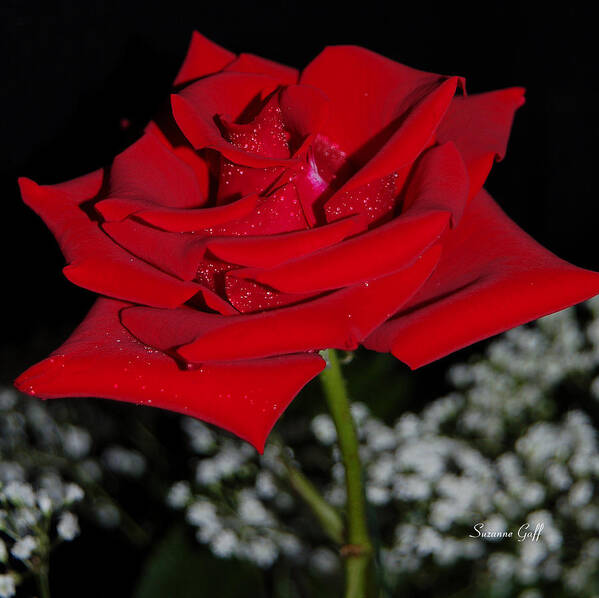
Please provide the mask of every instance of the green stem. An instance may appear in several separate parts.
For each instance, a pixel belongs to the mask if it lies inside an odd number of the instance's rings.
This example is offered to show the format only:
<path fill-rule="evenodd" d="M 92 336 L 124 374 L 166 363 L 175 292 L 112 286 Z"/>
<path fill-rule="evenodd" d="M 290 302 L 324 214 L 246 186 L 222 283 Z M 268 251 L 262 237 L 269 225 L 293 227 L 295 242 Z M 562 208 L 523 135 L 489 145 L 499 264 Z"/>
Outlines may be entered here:
<path fill-rule="evenodd" d="M 319 522 L 325 532 L 334 542 L 340 545 L 344 543 L 344 524 L 337 510 L 333 507 L 322 497 L 317 489 L 307 477 L 295 467 L 288 457 L 284 453 L 284 447 L 281 448 L 282 461 L 284 465 L 288 481 L 291 486 L 299 496 L 303 499 Z"/>
<path fill-rule="evenodd" d="M 40 598 L 51 598 L 49 582 L 48 569 L 47 565 L 42 565 L 37 572 L 36 579 L 40 595 Z"/>
<path fill-rule="evenodd" d="M 359 455 L 359 445 L 355 426 L 350 409 L 350 403 L 336 350 L 328 349 L 328 367 L 319 374 L 331 414 L 336 427 L 338 443 L 345 469 L 345 477 L 347 497 L 347 545 L 342 548 L 342 553 L 346 558 L 346 589 L 345 598 L 365 598 L 367 594 L 369 567 L 370 568 L 373 550 L 367 525 L 366 504 L 362 467 Z"/>

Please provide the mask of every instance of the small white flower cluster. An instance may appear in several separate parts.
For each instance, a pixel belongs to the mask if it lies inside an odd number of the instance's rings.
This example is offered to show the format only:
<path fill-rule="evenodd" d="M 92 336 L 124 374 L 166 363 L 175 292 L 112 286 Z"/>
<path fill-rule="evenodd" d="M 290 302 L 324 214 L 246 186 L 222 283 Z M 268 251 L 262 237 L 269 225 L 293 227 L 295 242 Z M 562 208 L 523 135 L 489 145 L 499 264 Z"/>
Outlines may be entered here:
<path fill-rule="evenodd" d="M 167 496 L 167 502 L 170 507 L 184 510 L 187 522 L 195 528 L 198 542 L 207 545 L 215 556 L 222 558 L 236 558 L 248 561 L 262 568 L 270 568 L 281 556 L 296 560 L 305 557 L 305 548 L 300 540 L 282 522 L 282 515 L 288 514 L 294 505 L 294 501 L 290 494 L 279 488 L 277 477 L 282 472 L 277 447 L 269 444 L 263 456 L 258 457 L 255 450 L 248 444 L 213 433 L 207 426 L 196 420 L 184 417 L 182 424 L 193 452 L 201 456 L 195 467 L 194 482 L 180 481 L 172 485 Z"/>
<path fill-rule="evenodd" d="M 476 578 L 507 595 L 529 585 L 561 583 L 565 594 L 592 597 L 599 568 L 599 543 L 594 537 L 599 531 L 599 505 L 597 483 L 599 479 L 599 445 L 595 429 L 586 411 L 572 408 L 556 418 L 560 405 L 568 407 L 568 394 L 559 388 L 569 380 L 575 380 L 581 396 L 588 397 L 599 387 L 599 377 L 592 379 L 599 362 L 599 301 L 588 305 L 595 317 L 586 327 L 579 325 L 573 309 L 542 319 L 536 325 L 512 330 L 489 345 L 486 356 L 452 367 L 449 377 L 458 390 L 427 405 L 420 414 L 405 413 L 391 426 L 368 414 L 365 405 L 353 404 L 361 443 L 360 450 L 367 474 L 367 496 L 370 503 L 400 521 L 381 556 L 390 579 L 411 574 L 427 564 L 441 570 L 462 560 L 469 562 Z M 328 500 L 340 506 L 344 505 L 343 466 L 334 447 L 332 483 L 325 489 Z M 334 442 L 334 429 L 329 415 L 319 415 L 310 426 L 315 437 L 326 448 Z M 543 526 L 539 541 L 518 541 L 517 530 L 527 522 L 531 531 L 538 524 Z M 480 522 L 486 531 L 512 532 L 516 539 L 478 538 L 472 526 Z M 563 546 L 566 533 L 570 544 L 567 550 Z"/>
<path fill-rule="evenodd" d="M 33 570 L 34 566 L 31 559 L 35 555 L 41 562 L 48 559 L 50 547 L 51 522 L 56 522 L 55 529 L 56 538 L 61 541 L 72 541 L 79 533 L 78 518 L 70 509 L 83 498 L 83 491 L 78 485 L 70 483 L 57 485 L 56 480 L 46 477 L 40 480 L 40 487 L 36 490 L 28 483 L 20 480 L 0 481 L 0 566 L 6 570 L 0 577 L 0 597 L 14 595 L 17 576 L 15 572 L 20 566 Z"/>
<path fill-rule="evenodd" d="M 59 423 L 45 406 L 33 400 L 22 400 L 14 389 L 0 389 L 0 598 L 14 596 L 23 569 L 30 570 L 47 562 L 51 548 L 56 542 L 74 540 L 80 533 L 78 517 L 73 511 L 84 498 L 84 492 L 80 485 L 65 480 L 63 476 L 64 463 L 71 464 L 72 474 L 88 455 L 92 438 L 84 428 Z"/>
<path fill-rule="evenodd" d="M 591 317 L 581 326 L 573 308 L 543 319 L 536 324 L 512 330 L 489 344 L 486 354 L 451 368 L 449 378 L 456 390 L 428 404 L 420 413 L 405 413 L 391 425 L 372 415 L 364 404 L 354 402 L 352 409 L 361 443 L 360 452 L 366 471 L 367 498 L 372 507 L 385 513 L 384 521 L 396 521 L 395 528 L 384 530 L 380 556 L 389 582 L 415 575 L 426 565 L 441 575 L 463 561 L 472 572 L 472 582 L 485 591 L 528 598 L 544 595 L 532 587 L 559 583 L 565 593 L 588 598 L 599 568 L 599 508 L 596 482 L 599 477 L 599 447 L 595 431 L 584 405 L 571 406 L 562 385 L 573 379 L 583 400 L 599 393 L 599 300 L 586 303 Z M 302 562 L 324 576 L 339 569 L 339 555 L 305 534 L 305 518 L 297 517 L 299 503 L 285 491 L 277 445 L 270 444 L 261 458 L 246 444 L 219 435 L 200 422 L 187 418 L 182 421 L 191 450 L 198 456 L 194 475 L 173 485 L 166 500 L 171 507 L 183 510 L 200 543 L 208 545 L 216 556 L 242 558 L 265 568 L 273 564 L 289 541 Z M 294 447 L 312 433 L 311 449 L 297 452 L 297 460 L 332 476 L 331 482 L 320 489 L 330 503 L 341 508 L 345 505 L 344 470 L 336 444 L 336 429 L 329 415 L 320 413 L 309 423 L 309 430 L 301 431 L 301 423 L 294 422 Z M 538 542 L 474 537 L 474 524 L 483 522 L 485 530 L 516 533 L 521 525 L 544 526 Z"/>

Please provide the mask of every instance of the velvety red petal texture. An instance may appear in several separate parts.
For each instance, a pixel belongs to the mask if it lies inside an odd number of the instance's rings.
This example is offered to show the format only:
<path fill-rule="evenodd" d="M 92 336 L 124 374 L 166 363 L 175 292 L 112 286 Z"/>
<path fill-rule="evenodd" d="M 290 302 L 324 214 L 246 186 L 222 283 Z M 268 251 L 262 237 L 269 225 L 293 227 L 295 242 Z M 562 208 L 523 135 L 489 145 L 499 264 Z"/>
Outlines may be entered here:
<path fill-rule="evenodd" d="M 347 154 L 356 156 L 356 162 L 363 163 L 378 150 L 392 134 L 398 124 L 397 120 L 410 108 L 443 82 L 447 77 L 410 68 L 363 48 L 352 46 L 329 46 L 303 70 L 300 80 L 302 84 L 311 85 L 323 91 L 331 101 L 331 117 L 321 132 L 340 145 Z"/>
<path fill-rule="evenodd" d="M 162 208 L 149 202 L 114 199 L 105 199 L 96 204 L 97 209 L 107 221 L 119 221 L 129 216 L 133 216 L 165 231 L 178 232 L 188 232 L 222 225 L 239 219 L 252 213 L 259 198 L 255 195 L 248 196 L 226 205 L 204 208 L 200 210 L 190 209 Z"/>
<path fill-rule="evenodd" d="M 49 186 L 40 186 L 28 179 L 19 179 L 23 199 L 45 222 L 56 238 L 69 265 L 64 268 L 65 276 L 74 283 L 98 293 L 129 301 L 150 305 L 166 307 L 175 307 L 184 303 L 199 291 L 199 285 L 180 280 L 163 272 L 136 258 L 112 241 L 101 229 L 98 222 L 89 218 L 82 205 L 94 198 L 101 189 L 103 177 L 101 170 L 64 184 Z"/>
<path fill-rule="evenodd" d="M 186 137 L 196 149 L 209 148 L 216 150 L 234 163 L 256 167 L 287 166 L 294 162 L 287 159 L 273 158 L 239 148 L 224 138 L 214 118 L 223 116 L 225 120 L 232 122 L 240 118 L 247 109 L 250 104 L 257 104 L 265 100 L 278 86 L 276 79 L 266 75 L 229 72 L 223 72 L 196 82 L 185 88 L 178 94 L 172 96 L 171 101 L 173 113 L 178 125 Z"/>
<path fill-rule="evenodd" d="M 411 263 L 428 247 L 437 242 L 447 227 L 450 213 L 442 211 L 430 212 L 404 216 L 379 227 L 343 242 L 274 267 L 262 270 L 254 269 L 245 269 L 234 272 L 236 276 L 251 279 L 285 292 L 309 292 L 330 290 L 375 279 L 405 267 Z"/>
<path fill-rule="evenodd" d="M 305 255 L 311 254 L 323 248 L 332 246 L 344 239 L 360 231 L 360 220 L 355 216 L 316 228 L 281 234 L 238 237 L 216 237 L 205 242 L 207 248 L 215 255 L 223 260 L 240 265 L 266 268 L 276 266 Z"/>
<path fill-rule="evenodd" d="M 350 287 L 295 306 L 269 311 L 254 315 L 246 315 L 230 318 L 183 308 L 176 310 L 161 310 L 143 307 L 133 307 L 122 312 L 122 322 L 134 336 L 145 343 L 162 350 L 175 349 L 186 362 L 201 363 L 217 360 L 237 360 L 329 348 L 356 349 L 358 343 L 406 302 L 431 274 L 439 258 L 440 248 L 435 246 L 421 256 L 412 266 L 374 281 Z"/>
<path fill-rule="evenodd" d="M 467 166 L 471 182 L 470 198 L 474 197 L 480 190 L 495 160 L 504 157 L 515 111 L 524 104 L 524 89 L 517 87 L 502 90 L 455 98 L 451 104 L 437 132 L 438 142 L 452 141 L 458 148 Z"/>
<path fill-rule="evenodd" d="M 170 208 L 188 208 L 197 207 L 204 203 L 206 198 L 202 195 L 193 169 L 180 159 L 171 151 L 152 133 L 145 133 L 139 140 L 115 158 L 110 168 L 109 183 L 109 196 L 134 201 L 148 202 Z"/>
<path fill-rule="evenodd" d="M 366 347 L 380 351 L 389 351 L 413 368 L 424 365 L 470 344 L 587 299 L 599 293 L 599 274 L 575 267 L 560 259 L 539 245 L 506 216 L 486 192 L 482 191 L 466 208 L 460 225 L 448 234 L 444 243 L 441 261 L 430 279 L 397 316 L 377 329 L 364 343 Z"/>
<path fill-rule="evenodd" d="M 268 431 L 299 389 L 322 369 L 323 361 L 315 352 L 326 348 L 354 349 L 360 345 L 391 353 L 416 368 L 466 345 L 599 293 L 599 275 L 567 264 L 538 245 L 509 220 L 481 188 L 494 161 L 504 157 L 515 111 L 524 101 L 521 87 L 465 97 L 463 78 L 418 71 L 357 46 L 328 47 L 302 71 L 250 54 L 235 55 L 195 32 L 176 82 L 170 105 L 147 126 L 144 134 L 104 169 L 61 185 L 42 186 L 21 178 L 22 199 L 42 217 L 56 237 L 68 263 L 63 272 L 72 282 L 103 295 L 81 326 L 57 352 L 18 378 L 19 389 L 43 397 L 90 395 L 154 405 L 193 415 L 232 431 L 262 449 Z"/>
<path fill-rule="evenodd" d="M 287 355 L 273 358 L 208 364 L 198 369 L 180 370 L 174 359 L 137 341 L 120 325 L 119 312 L 129 304 L 107 299 L 99 299 L 84 321 L 63 346 L 50 356 L 21 375 L 15 383 L 20 390 L 42 398 L 93 396 L 149 405 L 183 413 L 220 426 L 249 441 L 260 451 L 271 428 L 300 389 L 324 368 L 325 362 L 316 354 Z"/>
<path fill-rule="evenodd" d="M 197 31 L 192 34 L 192 38 L 185 58 L 182 66 L 174 81 L 174 85 L 182 85 L 209 74 L 217 72 L 235 59 L 235 54 L 221 47 L 200 34 Z"/>

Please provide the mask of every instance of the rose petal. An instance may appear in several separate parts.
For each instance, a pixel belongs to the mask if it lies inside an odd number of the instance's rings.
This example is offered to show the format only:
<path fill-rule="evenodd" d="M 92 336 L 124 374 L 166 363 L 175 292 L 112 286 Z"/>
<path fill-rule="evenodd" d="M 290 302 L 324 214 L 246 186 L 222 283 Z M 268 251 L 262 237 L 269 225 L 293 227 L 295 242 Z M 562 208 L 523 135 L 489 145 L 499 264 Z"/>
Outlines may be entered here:
<path fill-rule="evenodd" d="M 201 205 L 206 200 L 201 194 L 197 179 L 192 169 L 172 152 L 152 133 L 145 133 L 140 139 L 115 158 L 110 168 L 109 185 L 109 196 L 123 199 L 148 201 L 164 207 L 177 208 L 189 208 Z"/>
<path fill-rule="evenodd" d="M 432 89 L 437 87 L 446 77 L 410 68 L 363 48 L 352 46 L 326 47 L 304 70 L 300 78 L 300 83 L 313 86 L 323 91 L 331 101 L 330 117 L 321 133 L 340 145 L 344 152 L 357 157 L 357 163 L 363 163 L 379 149 L 389 137 L 388 127 L 414 103 Z M 373 142 L 370 147 L 367 142 Z M 382 135 L 383 141 L 378 140 Z"/>
<path fill-rule="evenodd" d="M 281 186 L 268 195 L 259 198 L 253 211 L 237 220 L 228 224 L 216 225 L 208 229 L 209 233 L 216 236 L 224 235 L 237 236 L 272 235 L 306 229 L 308 226 L 294 185 L 289 184 Z"/>
<path fill-rule="evenodd" d="M 377 329 L 365 342 L 365 347 L 380 351 L 389 351 L 413 368 L 419 367 L 475 342 L 582 301 L 599 293 L 599 274 L 575 267 L 558 258 L 539 245 L 505 215 L 486 192 L 482 191 L 466 208 L 460 225 L 445 237 L 443 256 L 434 274 L 397 316 Z"/>
<path fill-rule="evenodd" d="M 156 269 L 133 256 L 113 242 L 100 228 L 97 222 L 90 219 L 84 210 L 85 204 L 96 196 L 102 185 L 102 170 L 65 183 L 51 186 L 40 186 L 28 179 L 20 178 L 19 182 L 23 199 L 45 222 L 56 238 L 69 265 L 63 269 L 65 276 L 75 284 L 96 292 L 121 299 L 155 306 L 172 307 L 183 304 L 197 292 L 198 285 L 180 280 Z"/>
<path fill-rule="evenodd" d="M 176 86 L 186 84 L 197 78 L 219 71 L 224 67 L 235 59 L 235 54 L 225 49 L 211 41 L 196 31 L 194 30 L 185 59 L 175 79 L 174 83 Z"/>
<path fill-rule="evenodd" d="M 177 232 L 189 232 L 233 222 L 252 213 L 258 200 L 257 195 L 250 195 L 228 204 L 210 208 L 186 209 L 160 208 L 149 202 L 113 198 L 100 201 L 95 207 L 107 221 L 120 221 L 129 216 L 133 216 L 166 231 Z"/>
<path fill-rule="evenodd" d="M 259 284 L 251 280 L 247 280 L 225 275 L 225 291 L 228 299 L 235 309 L 242 313 L 253 313 L 282 307 L 299 303 L 311 298 L 317 295 L 317 293 L 308 293 L 294 294 L 282 293 Z"/>
<path fill-rule="evenodd" d="M 368 184 L 388 176 L 393 173 L 402 173 L 401 179 L 395 182 L 398 189 L 407 175 L 411 164 L 433 140 L 433 136 L 453 98 L 459 80 L 458 77 L 451 77 L 438 85 L 407 109 L 407 115 L 401 118 L 401 122 L 394 123 L 395 130 L 371 159 L 358 170 L 326 203 L 325 209 L 328 221 L 355 212 L 363 202 L 360 196 L 354 197 L 356 191 Z"/>
<path fill-rule="evenodd" d="M 176 349 L 185 361 L 196 363 L 212 361 L 245 359 L 326 348 L 356 349 L 358 343 L 404 304 L 427 279 L 439 259 L 440 247 L 435 246 L 422 255 L 412 266 L 377 280 L 341 290 L 301 304 L 256 314 L 227 317 L 203 313 L 186 308 L 174 310 L 160 310 L 142 307 L 134 307 L 124 310 L 121 317 L 124 325 L 135 337 L 150 345 L 163 350 Z"/>
<path fill-rule="evenodd" d="M 206 246 L 214 255 L 226 261 L 241 265 L 255 267 L 272 267 L 283 263 L 295 258 L 312 253 L 318 250 L 335 244 L 360 230 L 361 220 L 356 217 L 351 217 L 344 220 L 340 220 L 334 223 L 311 229 L 272 235 L 262 235 L 239 237 L 219 237 L 206 240 Z"/>
<path fill-rule="evenodd" d="M 459 222 L 467 202 L 470 185 L 469 177 L 465 165 L 459 152 L 453 143 L 449 142 L 434 147 L 428 150 L 419 158 L 414 167 L 404 191 L 403 200 L 404 210 L 410 213 L 440 210 L 446 210 L 451 213 L 452 226 L 456 226 Z"/>
<path fill-rule="evenodd" d="M 114 242 L 136 257 L 165 272 L 183 280 L 193 280 L 196 276 L 198 266 L 205 253 L 205 246 L 202 242 L 202 238 L 191 234 L 166 232 L 133 220 L 126 219 L 120 222 L 107 222 L 102 225 L 102 229 L 107 233 Z"/>
<path fill-rule="evenodd" d="M 195 82 L 184 89 L 178 94 L 172 96 L 171 101 L 174 117 L 181 130 L 195 149 L 210 148 L 215 149 L 234 163 L 248 166 L 265 168 L 271 166 L 287 166 L 297 163 L 294 159 L 271 158 L 240 149 L 225 139 L 215 121 L 215 117 L 223 117 L 232 122 L 237 121 L 252 103 L 262 102 L 276 89 L 278 84 L 276 80 L 266 75 L 224 72 Z"/>
<path fill-rule="evenodd" d="M 302 387 L 323 369 L 324 361 L 315 354 L 287 355 L 275 358 L 210 364 L 198 369 L 182 370 L 171 357 L 141 344 L 121 326 L 118 312 L 129 304 L 107 299 L 99 299 L 84 321 L 64 345 L 49 357 L 28 370 L 14 382 L 21 391 L 43 398 L 92 396 L 150 405 L 186 414 L 223 427 L 251 443 L 261 452 L 270 429 Z"/>
<path fill-rule="evenodd" d="M 454 98 L 437 132 L 438 142 L 453 141 L 459 150 L 466 164 L 471 182 L 470 199 L 478 194 L 489 172 L 494 160 L 501 160 L 504 156 L 515 111 L 524 104 L 524 88 L 515 87 L 502 90 Z"/>
<path fill-rule="evenodd" d="M 380 277 L 410 265 L 417 256 L 437 241 L 447 228 L 450 216 L 449 212 L 436 210 L 429 212 L 408 213 L 372 230 L 335 245 L 298 258 L 269 269 L 260 269 L 248 268 L 235 271 L 234 276 L 251 279 L 284 292 L 295 293 L 323 291 L 335 289 Z"/>
<path fill-rule="evenodd" d="M 152 121 L 146 126 L 145 131 L 152 134 L 182 161 L 188 165 L 194 172 L 200 192 L 200 197 L 208 200 L 210 192 L 210 181 L 211 165 L 204 157 L 201 152 L 196 151 L 180 131 L 170 114 L 163 119 L 159 126 L 155 121 Z"/>

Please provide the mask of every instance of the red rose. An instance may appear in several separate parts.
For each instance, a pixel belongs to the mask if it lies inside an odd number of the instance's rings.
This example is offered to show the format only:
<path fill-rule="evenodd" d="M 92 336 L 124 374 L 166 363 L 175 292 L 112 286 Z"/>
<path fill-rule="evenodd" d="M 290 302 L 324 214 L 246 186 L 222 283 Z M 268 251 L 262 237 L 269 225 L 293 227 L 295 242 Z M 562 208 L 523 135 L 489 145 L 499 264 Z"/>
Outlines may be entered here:
<path fill-rule="evenodd" d="M 117 157 L 108 168 L 59 185 L 40 186 L 27 179 L 20 180 L 24 199 L 45 221 L 58 239 L 69 265 L 63 271 L 72 282 L 103 295 L 71 338 L 51 356 L 27 371 L 15 383 L 22 390 L 45 398 L 90 395 L 155 405 L 193 415 L 231 430 L 261 449 L 271 427 L 299 389 L 325 366 L 317 351 L 326 348 L 354 349 L 360 344 L 378 351 L 390 351 L 413 368 L 423 365 L 468 344 L 585 299 L 599 292 L 599 275 L 570 265 L 543 249 L 509 220 L 482 187 L 494 160 L 503 158 L 514 112 L 523 102 L 523 89 L 514 88 L 471 96 L 455 95 L 463 80 L 414 70 L 358 47 L 328 47 L 301 72 L 251 55 L 236 56 L 195 33 L 172 98 L 172 116 L 150 125 L 142 138 Z"/>

